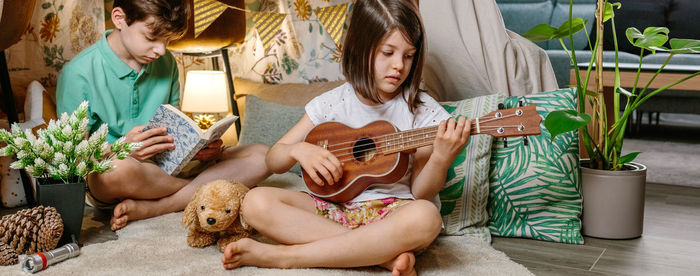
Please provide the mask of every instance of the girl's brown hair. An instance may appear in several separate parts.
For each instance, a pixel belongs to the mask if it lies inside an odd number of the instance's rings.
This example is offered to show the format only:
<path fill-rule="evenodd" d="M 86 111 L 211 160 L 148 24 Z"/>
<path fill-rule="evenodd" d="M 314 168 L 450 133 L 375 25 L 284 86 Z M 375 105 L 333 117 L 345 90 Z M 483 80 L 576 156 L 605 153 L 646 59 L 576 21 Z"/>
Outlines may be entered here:
<path fill-rule="evenodd" d="M 342 68 L 344 76 L 357 92 L 364 97 L 376 103 L 383 103 L 376 90 L 374 76 L 374 61 L 377 48 L 380 42 L 394 30 L 398 30 L 404 37 L 409 42 L 416 48 L 411 68 L 407 78 L 401 85 L 402 91 L 408 94 L 407 104 L 413 113 L 421 102 L 418 97 L 421 73 L 424 61 L 425 39 L 423 24 L 416 4 L 411 0 L 357 0 L 354 5 L 343 48 Z"/>
<path fill-rule="evenodd" d="M 175 39 L 182 37 L 187 30 L 187 22 L 190 8 L 187 0 L 114 0 L 113 8 L 120 8 L 124 11 L 126 18 L 126 23 L 129 25 L 136 21 L 142 21 L 148 19 L 148 17 L 153 17 L 155 21 L 149 26 L 152 30 L 151 36 L 160 37 L 168 37 Z"/>

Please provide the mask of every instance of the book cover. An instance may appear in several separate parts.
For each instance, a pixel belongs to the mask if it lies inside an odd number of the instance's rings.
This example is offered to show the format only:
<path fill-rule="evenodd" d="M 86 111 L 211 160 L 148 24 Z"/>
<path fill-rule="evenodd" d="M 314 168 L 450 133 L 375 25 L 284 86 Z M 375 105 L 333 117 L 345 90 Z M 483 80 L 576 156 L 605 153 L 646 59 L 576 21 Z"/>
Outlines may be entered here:
<path fill-rule="evenodd" d="M 173 137 L 175 145 L 174 149 L 164 151 L 153 156 L 151 159 L 167 173 L 174 176 L 178 174 L 191 159 L 203 148 L 208 144 L 220 138 L 236 120 L 239 116 L 231 115 L 218 121 L 206 131 L 201 130 L 195 122 L 185 114 L 171 105 L 167 104 L 163 104 L 158 108 L 153 116 L 145 126 L 143 131 L 154 128 L 165 127 L 169 135 Z"/>

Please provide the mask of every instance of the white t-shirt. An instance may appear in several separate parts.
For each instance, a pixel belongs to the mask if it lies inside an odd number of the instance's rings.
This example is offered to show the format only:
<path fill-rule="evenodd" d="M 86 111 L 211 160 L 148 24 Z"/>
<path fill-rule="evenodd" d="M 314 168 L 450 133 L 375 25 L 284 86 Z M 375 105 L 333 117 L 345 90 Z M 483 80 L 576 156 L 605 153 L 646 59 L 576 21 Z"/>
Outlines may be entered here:
<path fill-rule="evenodd" d="M 407 96 L 394 98 L 382 104 L 373 106 L 367 105 L 360 101 L 353 88 L 348 82 L 338 87 L 314 98 L 305 107 L 306 113 L 315 125 L 330 121 L 339 122 L 353 128 L 360 128 L 374 121 L 381 120 L 386 120 L 402 131 L 436 125 L 442 121 L 450 118 L 450 114 L 435 100 L 426 93 L 419 93 L 420 100 L 424 102 L 418 107 L 415 114 L 411 113 L 406 100 Z M 395 184 L 372 184 L 366 190 L 350 201 L 357 202 L 392 197 L 408 199 L 414 199 L 410 189 L 410 183 L 413 159 L 413 154 L 410 154 L 408 172 Z"/>

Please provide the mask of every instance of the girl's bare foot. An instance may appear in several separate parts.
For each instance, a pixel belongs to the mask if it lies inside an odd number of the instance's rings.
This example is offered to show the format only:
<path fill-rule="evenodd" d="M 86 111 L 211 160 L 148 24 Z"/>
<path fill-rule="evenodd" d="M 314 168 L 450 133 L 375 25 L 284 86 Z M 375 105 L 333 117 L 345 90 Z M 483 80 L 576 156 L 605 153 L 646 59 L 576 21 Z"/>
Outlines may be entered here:
<path fill-rule="evenodd" d="M 233 269 L 242 266 L 248 265 L 260 267 L 285 268 L 290 268 L 289 265 L 285 265 L 281 260 L 284 259 L 277 255 L 284 246 L 272 245 L 258 242 L 249 238 L 243 238 L 243 239 L 230 243 L 226 246 L 222 260 L 225 269 Z"/>
<path fill-rule="evenodd" d="M 392 276 L 411 276 L 418 275 L 414 268 L 415 262 L 415 255 L 411 252 L 404 252 L 392 260 L 382 264 L 380 266 L 392 271 Z"/>

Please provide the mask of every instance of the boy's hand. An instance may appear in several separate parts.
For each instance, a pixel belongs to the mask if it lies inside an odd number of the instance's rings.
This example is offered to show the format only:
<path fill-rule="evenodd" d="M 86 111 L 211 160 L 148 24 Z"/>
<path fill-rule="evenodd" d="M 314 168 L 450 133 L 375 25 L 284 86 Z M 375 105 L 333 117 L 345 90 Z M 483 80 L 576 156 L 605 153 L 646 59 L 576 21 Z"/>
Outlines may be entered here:
<path fill-rule="evenodd" d="M 197 153 L 193 158 L 194 159 L 202 161 L 216 160 L 219 159 L 222 150 L 221 147 L 223 143 L 224 142 L 220 139 L 210 143 L 204 148 Z"/>
<path fill-rule="evenodd" d="M 125 142 L 129 143 L 138 142 L 142 143 L 141 147 L 131 153 L 132 157 L 138 160 L 145 160 L 160 152 L 175 148 L 175 144 L 173 142 L 173 137 L 167 134 L 167 128 L 158 128 L 150 129 L 144 132 L 141 132 L 146 125 L 141 125 L 133 128 L 125 135 Z"/>
<path fill-rule="evenodd" d="M 339 181 L 342 176 L 342 164 L 331 152 L 318 146 L 305 142 L 301 142 L 292 150 L 291 154 L 293 158 L 295 158 L 313 181 L 320 186 L 324 186 L 326 183 L 333 184 Z M 320 174 L 323 178 L 319 177 Z"/>
<path fill-rule="evenodd" d="M 463 117 L 461 117 L 456 121 L 452 118 L 446 121 L 440 123 L 433 147 L 433 152 L 431 157 L 437 157 L 447 162 L 451 162 L 468 142 L 471 132 L 472 119 L 467 120 Z"/>

